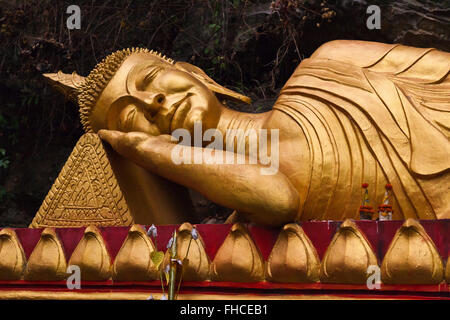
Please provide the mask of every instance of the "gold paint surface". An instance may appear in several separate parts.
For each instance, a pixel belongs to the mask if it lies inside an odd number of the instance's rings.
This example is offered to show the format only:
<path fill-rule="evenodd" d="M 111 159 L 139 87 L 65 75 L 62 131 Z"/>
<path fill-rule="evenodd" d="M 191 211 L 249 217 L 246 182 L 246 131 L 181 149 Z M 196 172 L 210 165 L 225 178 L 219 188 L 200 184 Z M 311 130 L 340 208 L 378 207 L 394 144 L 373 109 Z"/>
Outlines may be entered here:
<path fill-rule="evenodd" d="M 383 260 L 381 267 L 381 274 L 383 283 L 394 284 L 436 284 L 442 282 L 444 275 L 444 266 L 441 258 L 434 243 L 420 223 L 413 219 L 407 219 L 397 232 L 394 237 Z"/>
<path fill-rule="evenodd" d="M 91 224 L 107 226 L 116 226 L 129 225 L 133 222 L 121 190 L 118 184 L 101 141 L 96 134 L 84 134 L 79 140 L 43 202 L 30 226 L 34 228 L 47 226 L 68 227 L 86 226 Z"/>
<path fill-rule="evenodd" d="M 107 145 L 106 151 L 117 180 L 124 196 L 134 223 L 145 225 L 149 225 L 153 224 L 157 225 L 178 224 L 184 221 L 191 221 L 195 219 L 195 215 L 187 189 L 183 187 L 152 173 L 126 158 L 118 154 Z"/>
<path fill-rule="evenodd" d="M 264 263 L 260 253 L 244 225 L 240 223 L 236 223 L 232 227 L 230 232 L 217 252 L 215 257 L 211 265 L 211 276 L 214 280 L 219 281 L 252 282 L 261 281 L 264 279 Z"/>
<path fill-rule="evenodd" d="M 23 249 L 19 240 L 14 230 L 7 228 L 5 228 L 0 231 L 0 280 L 18 280 L 21 278 L 26 266 L 26 258 Z"/>
<path fill-rule="evenodd" d="M 177 258 L 181 260 L 182 262 L 183 281 L 200 281 L 209 280 L 209 275 L 211 262 L 205 250 L 205 244 L 200 234 L 198 233 L 198 237 L 195 241 L 192 237 L 191 233 L 194 227 L 190 223 L 186 222 L 178 228 L 177 243 Z M 167 250 L 164 259 L 164 266 L 168 265 L 169 261 L 169 250 Z"/>
<path fill-rule="evenodd" d="M 135 292 L 92 292 L 88 293 L 80 292 L 62 292 L 40 291 L 22 291 L 4 292 L 0 291 L 0 299 L 9 300 L 15 300 L 19 299 L 24 300 L 147 300 L 151 293 Z M 381 300 L 392 300 L 392 298 L 382 298 L 384 297 L 370 298 L 346 297 L 327 295 L 272 295 L 266 294 L 262 295 L 240 294 L 177 294 L 177 300 L 360 300 L 368 300 L 372 299 Z M 155 300 L 160 300 L 162 295 L 159 293 L 152 294 Z"/>
<path fill-rule="evenodd" d="M 65 74 L 60 71 L 56 73 L 52 73 L 44 74 L 43 75 L 55 89 L 59 91 L 72 101 L 76 102 L 77 98 L 76 90 L 78 90 L 84 82 L 85 78 L 79 75 L 75 71 L 71 74 Z"/>
<path fill-rule="evenodd" d="M 331 241 L 326 251 L 322 261 L 320 278 L 321 282 L 328 283 L 359 284 L 365 284 L 368 276 L 367 269 L 370 265 L 378 265 L 377 259 L 370 244 L 354 222 L 349 219 L 343 222 Z"/>
<path fill-rule="evenodd" d="M 76 265 L 80 267 L 82 280 L 95 281 L 101 281 L 108 280 L 111 275 L 111 260 L 100 232 L 96 226 L 88 226 L 86 229 L 82 238 L 73 252 L 68 265 Z"/>
<path fill-rule="evenodd" d="M 324 44 L 307 59 L 303 59 L 283 88 L 271 111 L 255 114 L 234 111 L 226 107 L 223 98 L 249 102 L 248 98 L 217 84 L 200 69 L 188 63 L 174 61 L 153 51 L 137 48 L 121 50 L 109 55 L 85 78 L 73 75 L 45 75 L 65 92 L 77 96 L 82 124 L 87 132 L 98 132 L 120 156 L 115 169 L 121 181 L 136 223 L 143 223 L 147 214 L 151 224 L 166 216 L 155 212 L 160 202 L 164 210 L 174 203 L 186 203 L 181 191 L 170 198 L 169 193 L 178 185 L 194 189 L 212 201 L 235 210 L 248 220 L 261 224 L 280 226 L 297 220 L 322 219 L 342 220 L 357 217 L 361 182 L 366 181 L 371 184 L 370 198 L 379 205 L 385 191 L 379 187 L 389 183 L 393 186 L 393 214 L 395 219 L 444 219 L 450 217 L 450 156 L 450 121 L 448 105 L 450 98 L 450 53 L 432 49 L 416 48 L 402 45 L 350 40 L 336 40 Z M 242 164 L 227 165 L 204 163 L 192 165 L 175 165 L 171 156 L 175 145 L 166 138 L 176 129 L 186 129 L 192 137 L 194 122 L 202 122 L 202 130 L 216 129 L 225 137 L 228 129 L 279 130 L 279 170 L 273 175 L 260 175 L 265 163 L 258 158 L 256 164 Z M 179 206 L 166 215 L 172 220 L 191 221 Z M 152 176 L 144 179 L 145 171 L 173 182 L 165 186 Z M 163 196 L 156 200 L 148 200 L 159 190 Z M 248 158 L 248 142 L 244 151 L 238 155 Z M 235 149 L 226 151 L 237 157 L 239 152 Z M 201 147 L 201 154 L 206 154 L 205 142 Z M 222 139 L 224 151 L 226 138 Z"/>
<path fill-rule="evenodd" d="M 65 279 L 67 276 L 66 270 L 67 268 L 65 256 L 61 243 L 53 228 L 46 228 L 42 231 L 40 239 L 30 256 L 26 267 L 24 276 L 25 280 L 40 280 L 53 281 Z"/>
<path fill-rule="evenodd" d="M 115 259 L 113 266 L 113 279 L 120 281 L 147 281 L 159 279 L 159 274 L 157 269 L 150 258 L 151 252 L 155 251 L 155 247 L 151 239 L 147 235 L 145 229 L 140 225 L 134 224 L 130 229 L 127 237 L 121 247 Z"/>
<path fill-rule="evenodd" d="M 268 280 L 272 282 L 295 282 L 306 283 L 319 281 L 320 267 L 320 259 L 311 241 L 304 232 L 302 228 L 297 224 L 288 224 L 283 227 L 273 248 L 266 265 L 267 275 Z"/>

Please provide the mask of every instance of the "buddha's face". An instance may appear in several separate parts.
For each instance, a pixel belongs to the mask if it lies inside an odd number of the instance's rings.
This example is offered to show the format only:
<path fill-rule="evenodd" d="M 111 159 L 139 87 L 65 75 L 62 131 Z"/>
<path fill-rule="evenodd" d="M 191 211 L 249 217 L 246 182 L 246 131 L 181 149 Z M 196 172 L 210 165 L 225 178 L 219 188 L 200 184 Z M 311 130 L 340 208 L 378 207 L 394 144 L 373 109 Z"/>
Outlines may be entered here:
<path fill-rule="evenodd" d="M 201 121 L 204 128 L 213 127 L 218 120 L 220 110 L 219 103 L 214 93 L 195 77 L 189 73 L 178 69 L 174 66 L 145 53 L 134 53 L 125 60 L 100 97 L 93 118 L 100 120 L 105 119 L 101 125 L 96 125 L 97 129 L 105 128 L 127 132 L 136 131 L 145 132 L 153 135 L 166 134 L 171 134 L 174 129 L 183 128 L 193 132 L 194 122 Z"/>

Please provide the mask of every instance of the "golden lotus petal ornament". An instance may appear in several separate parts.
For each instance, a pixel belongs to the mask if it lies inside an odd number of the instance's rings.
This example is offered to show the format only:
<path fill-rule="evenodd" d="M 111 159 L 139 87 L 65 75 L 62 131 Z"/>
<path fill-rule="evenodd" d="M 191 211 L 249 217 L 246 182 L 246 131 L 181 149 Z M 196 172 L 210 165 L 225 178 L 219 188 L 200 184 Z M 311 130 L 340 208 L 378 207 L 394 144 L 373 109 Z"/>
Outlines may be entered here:
<path fill-rule="evenodd" d="M 417 221 L 413 219 L 407 219 L 399 229 L 395 235 L 388 249 L 381 266 L 381 274 L 383 283 L 396 284 L 435 284 L 439 283 L 443 280 L 444 272 L 443 263 L 435 245 L 421 224 Z"/>
<path fill-rule="evenodd" d="M 311 241 L 307 236 L 299 225 L 295 223 L 291 223 L 284 226 L 280 233 L 267 262 L 267 275 L 271 282 L 300 282 L 305 283 L 316 282 L 319 280 L 320 268 L 320 259 Z"/>
<path fill-rule="evenodd" d="M 54 229 L 52 228 L 46 228 L 42 231 L 40 239 L 30 256 L 27 265 L 24 276 L 26 280 L 41 280 L 52 281 L 65 279 L 67 277 L 66 268 L 67 266 L 64 251 L 61 243 Z"/>
<path fill-rule="evenodd" d="M 69 265 L 76 265 L 80 267 L 82 280 L 99 281 L 109 280 L 111 273 L 110 271 L 111 267 L 111 260 L 100 232 L 98 228 L 92 225 L 85 229 L 83 237 L 78 244 L 73 253 L 69 261 Z"/>
<path fill-rule="evenodd" d="M 253 282 L 262 281 L 264 278 L 264 263 L 261 255 L 259 251 L 244 225 L 240 223 L 237 223 L 233 225 L 229 234 L 219 249 L 211 265 L 211 275 L 215 280 L 222 281 L 247 282 Z"/>
<path fill-rule="evenodd" d="M 159 273 L 151 258 L 152 252 L 155 252 L 155 247 L 151 239 L 147 235 L 145 229 L 140 225 L 134 224 L 130 229 L 127 237 L 121 247 L 115 259 L 113 266 L 113 279 L 121 281 L 146 281 L 159 279 Z"/>
<path fill-rule="evenodd" d="M 19 240 L 14 230 L 9 228 L 5 228 L 0 231 L 0 280 L 18 280 L 20 279 L 25 268 L 26 262 L 26 258 L 23 249 Z"/>
<path fill-rule="evenodd" d="M 177 243 L 177 255 L 183 262 L 183 280 L 190 281 L 198 281 L 207 280 L 209 277 L 210 260 L 207 254 L 206 254 L 204 242 L 200 234 L 197 231 L 197 239 L 193 240 L 192 233 L 194 228 L 191 224 L 186 222 L 181 225 L 178 230 Z"/>
<path fill-rule="evenodd" d="M 183 274 L 182 279 L 186 281 L 203 281 L 209 279 L 209 275 L 211 262 L 206 252 L 204 242 L 200 234 L 196 232 L 197 239 L 193 239 L 192 232 L 196 228 L 186 221 L 179 227 L 177 237 L 177 257 L 182 263 Z M 166 250 L 163 264 L 165 268 L 169 264 L 170 254 L 170 250 Z"/>
<path fill-rule="evenodd" d="M 325 253 L 321 266 L 321 272 L 320 276 L 321 282 L 328 283 L 359 284 L 366 283 L 368 275 L 367 268 L 371 265 L 378 265 L 376 256 L 371 246 L 364 235 L 352 220 L 348 219 L 343 222 L 331 241 Z"/>

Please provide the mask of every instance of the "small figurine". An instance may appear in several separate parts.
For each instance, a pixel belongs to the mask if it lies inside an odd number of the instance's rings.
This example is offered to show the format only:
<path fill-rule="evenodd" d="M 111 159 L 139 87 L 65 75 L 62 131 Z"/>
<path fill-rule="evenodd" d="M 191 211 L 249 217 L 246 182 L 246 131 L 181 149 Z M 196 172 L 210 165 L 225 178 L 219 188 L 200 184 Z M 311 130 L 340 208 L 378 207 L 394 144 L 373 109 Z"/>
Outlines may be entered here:
<path fill-rule="evenodd" d="M 385 193 L 382 204 L 378 206 L 379 219 L 380 221 L 391 220 L 392 220 L 392 212 L 393 214 L 392 205 L 388 203 L 390 203 L 392 185 L 388 183 L 385 187 Z"/>
<path fill-rule="evenodd" d="M 359 210 L 360 216 L 360 220 L 372 220 L 372 219 L 374 212 L 373 207 L 369 205 L 368 187 L 368 183 L 364 183 L 363 182 L 362 187 L 365 191 L 364 190 L 363 196 L 362 203 Z"/>

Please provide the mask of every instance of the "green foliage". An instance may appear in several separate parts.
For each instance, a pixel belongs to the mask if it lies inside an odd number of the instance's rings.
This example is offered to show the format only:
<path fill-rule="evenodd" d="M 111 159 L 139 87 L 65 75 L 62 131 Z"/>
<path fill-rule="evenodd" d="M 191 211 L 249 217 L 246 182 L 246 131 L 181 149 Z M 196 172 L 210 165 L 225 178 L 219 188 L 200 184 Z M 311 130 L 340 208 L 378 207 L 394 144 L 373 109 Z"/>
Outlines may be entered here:
<path fill-rule="evenodd" d="M 75 3 L 81 7 L 82 21 L 81 30 L 68 30 L 66 26 L 66 8 L 74 2 L 66 0 L 24 0 L 22 1 L 1 1 L 0 12 L 0 97 L 0 170 L 0 202 L 10 198 L 4 187 L 5 181 L 19 181 L 13 183 L 16 192 L 29 192 L 32 187 L 23 185 L 21 177 L 25 172 L 33 176 L 42 164 L 29 161 L 39 153 L 45 153 L 55 138 L 67 141 L 75 141 L 82 134 L 77 106 L 67 101 L 44 81 L 41 73 L 62 71 L 68 73 L 75 71 L 84 76 L 105 56 L 113 51 L 128 47 L 143 46 L 169 54 L 175 37 L 185 21 L 186 11 L 194 4 L 189 0 L 134 1 L 112 0 L 80 0 Z M 13 171 L 10 164 L 16 161 L 19 154 L 22 160 Z M 43 185 L 34 188 L 47 190 L 50 185 Z M 31 215 L 38 209 L 34 207 L 29 209 Z M 22 166 L 31 164 L 33 168 Z M 47 179 L 38 179 L 50 183 Z M 4 208 L 0 206 L 0 215 Z"/>
<path fill-rule="evenodd" d="M 7 169 L 9 165 L 10 162 L 6 156 L 6 150 L 2 148 L 0 148 L 0 168 Z"/>
<path fill-rule="evenodd" d="M 164 252 L 162 251 L 152 251 L 150 256 L 152 261 L 155 266 L 156 269 L 159 269 L 160 266 L 163 261 L 164 257 Z"/>
<path fill-rule="evenodd" d="M 237 82 L 241 80 L 242 76 L 239 64 L 233 57 L 236 53 L 232 42 L 237 33 L 235 26 L 236 23 L 235 18 L 243 15 L 245 7 L 250 1 L 234 0 L 209 0 L 207 3 L 207 12 L 204 16 L 204 22 L 208 24 L 204 29 L 201 35 L 202 42 L 197 44 L 203 44 L 201 54 L 194 56 L 193 62 L 204 70 L 214 79 L 220 83 L 228 85 L 237 86 Z M 188 35 L 188 37 L 194 39 L 194 35 Z"/>

